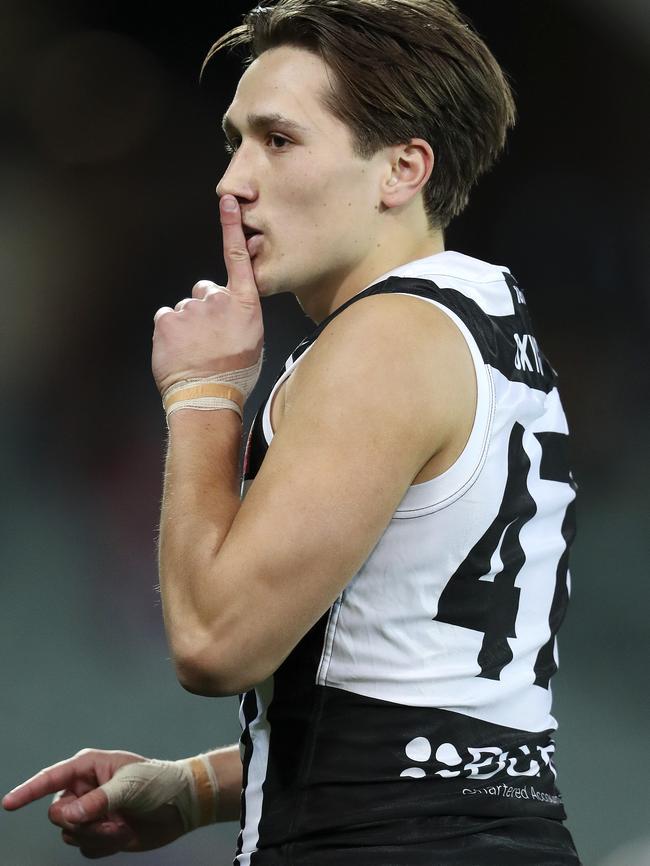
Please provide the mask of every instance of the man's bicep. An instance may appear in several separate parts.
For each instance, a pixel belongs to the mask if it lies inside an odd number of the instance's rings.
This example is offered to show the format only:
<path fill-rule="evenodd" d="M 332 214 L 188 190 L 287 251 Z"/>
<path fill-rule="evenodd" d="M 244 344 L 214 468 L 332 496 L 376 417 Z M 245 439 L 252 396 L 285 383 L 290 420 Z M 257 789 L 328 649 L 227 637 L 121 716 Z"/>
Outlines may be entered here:
<path fill-rule="evenodd" d="M 242 594 L 238 611 L 229 623 L 237 630 L 240 622 L 246 635 L 246 647 L 232 648 L 234 659 L 249 651 L 254 655 L 247 666 L 261 664 L 263 674 L 271 673 L 335 599 L 367 558 L 389 522 L 412 477 L 401 461 L 392 462 L 390 451 L 350 433 L 348 425 L 326 425 L 318 418 L 310 431 L 292 430 L 299 418 L 286 419 L 281 431 L 275 436 L 257 478 L 253 482 L 219 554 L 222 573 L 231 574 Z"/>
<path fill-rule="evenodd" d="M 434 367 L 413 363 L 421 348 L 417 332 L 387 351 L 385 320 L 374 323 L 343 322 L 336 331 L 325 332 L 298 370 L 287 397 L 284 418 L 219 554 L 220 570 L 242 592 L 232 609 L 226 634 L 233 661 L 239 659 L 254 680 L 270 674 L 336 598 L 371 553 L 416 473 L 434 451 L 437 438 L 444 439 L 446 424 L 443 411 L 437 413 L 429 407 Z"/>

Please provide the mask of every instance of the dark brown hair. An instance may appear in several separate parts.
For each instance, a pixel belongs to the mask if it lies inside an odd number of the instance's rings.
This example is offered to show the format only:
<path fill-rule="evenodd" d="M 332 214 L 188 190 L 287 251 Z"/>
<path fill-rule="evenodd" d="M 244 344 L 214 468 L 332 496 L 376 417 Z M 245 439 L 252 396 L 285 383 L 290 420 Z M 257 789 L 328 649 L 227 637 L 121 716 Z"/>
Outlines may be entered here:
<path fill-rule="evenodd" d="M 430 143 L 435 155 L 434 171 L 423 193 L 425 210 L 431 226 L 443 228 L 466 207 L 470 190 L 480 175 L 492 166 L 504 146 L 507 130 L 515 124 L 515 107 L 507 79 L 489 49 L 449 0 L 278 0 L 272 5 L 256 7 L 244 17 L 244 23 L 222 36 L 211 48 L 201 70 L 220 49 L 247 45 L 249 64 L 267 50 L 284 45 L 298 46 L 320 56 L 334 74 L 333 91 L 325 96 L 326 107 L 352 130 L 356 154 L 367 159 L 383 147 L 421 138 Z"/>

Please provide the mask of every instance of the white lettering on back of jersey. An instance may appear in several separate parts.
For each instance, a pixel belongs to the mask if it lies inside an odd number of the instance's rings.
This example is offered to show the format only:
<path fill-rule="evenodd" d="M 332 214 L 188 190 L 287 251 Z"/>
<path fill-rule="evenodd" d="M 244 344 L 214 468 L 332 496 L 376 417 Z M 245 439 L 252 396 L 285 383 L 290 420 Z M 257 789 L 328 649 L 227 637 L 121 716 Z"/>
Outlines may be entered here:
<path fill-rule="evenodd" d="M 518 370 L 527 370 L 533 372 L 533 365 L 528 355 L 528 348 L 530 347 L 531 352 L 536 371 L 541 374 L 543 372 L 539 348 L 536 340 L 532 335 L 526 334 L 521 336 L 515 332 L 514 336 L 516 344 L 515 367 Z"/>
<path fill-rule="evenodd" d="M 513 285 L 513 287 L 517 300 L 520 304 L 526 304 L 526 301 L 523 293 L 517 285 Z"/>

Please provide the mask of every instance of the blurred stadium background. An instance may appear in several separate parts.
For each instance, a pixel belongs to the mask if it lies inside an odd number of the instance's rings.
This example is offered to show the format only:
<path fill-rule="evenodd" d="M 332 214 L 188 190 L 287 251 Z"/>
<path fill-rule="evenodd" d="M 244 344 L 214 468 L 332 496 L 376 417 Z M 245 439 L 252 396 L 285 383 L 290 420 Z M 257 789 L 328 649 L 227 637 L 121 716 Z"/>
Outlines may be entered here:
<path fill-rule="evenodd" d="M 199 88 L 197 72 L 212 41 L 250 6 L 245 1 L 169 6 L 148 1 L 0 0 L 0 226 L 2 443 L 2 675 L 0 788 L 4 792 L 40 768 L 90 745 L 173 759 L 237 740 L 237 698 L 210 700 L 189 695 L 177 683 L 167 654 L 156 590 L 155 543 L 165 426 L 150 370 L 150 335 L 154 310 L 183 298 L 199 278 L 224 279 L 214 187 L 226 163 L 218 126 L 238 74 L 235 60 L 214 65 Z M 560 781 L 573 834 L 586 866 L 639 866 L 650 863 L 647 757 L 648 464 L 647 338 L 650 313 L 650 203 L 647 162 L 650 151 L 650 7 L 645 0 L 547 0 L 539 2 L 460 0 L 460 6 L 474 22 L 514 82 L 520 119 L 504 159 L 477 187 L 468 210 L 448 231 L 446 246 L 512 268 L 526 291 L 540 340 L 560 375 L 564 401 L 574 435 L 573 456 L 580 489 L 579 532 L 572 564 L 574 598 L 561 635 L 561 667 L 555 685 Z M 14 814 L 0 813 L 0 862 L 5 866 L 71 866 L 82 861 L 77 851 L 61 844 L 43 801 Z M 232 824 L 203 829 L 166 849 L 136 858 L 140 864 L 218 866 L 231 862 L 238 827 Z M 265 385 L 309 324 L 285 295 L 267 302 L 268 351 Z M 111 863 L 133 862 L 120 854 Z"/>

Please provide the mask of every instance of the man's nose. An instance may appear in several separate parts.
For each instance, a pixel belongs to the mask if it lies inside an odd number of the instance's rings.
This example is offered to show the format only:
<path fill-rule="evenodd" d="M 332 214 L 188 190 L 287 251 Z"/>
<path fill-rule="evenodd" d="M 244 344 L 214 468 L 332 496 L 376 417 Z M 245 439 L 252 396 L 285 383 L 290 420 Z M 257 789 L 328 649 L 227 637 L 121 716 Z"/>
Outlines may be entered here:
<path fill-rule="evenodd" d="M 216 189 L 216 193 L 219 198 L 227 194 L 233 195 L 239 200 L 253 201 L 257 194 L 256 187 L 252 175 L 250 162 L 245 162 L 240 148 L 233 156 L 225 172 L 218 183 Z"/>

